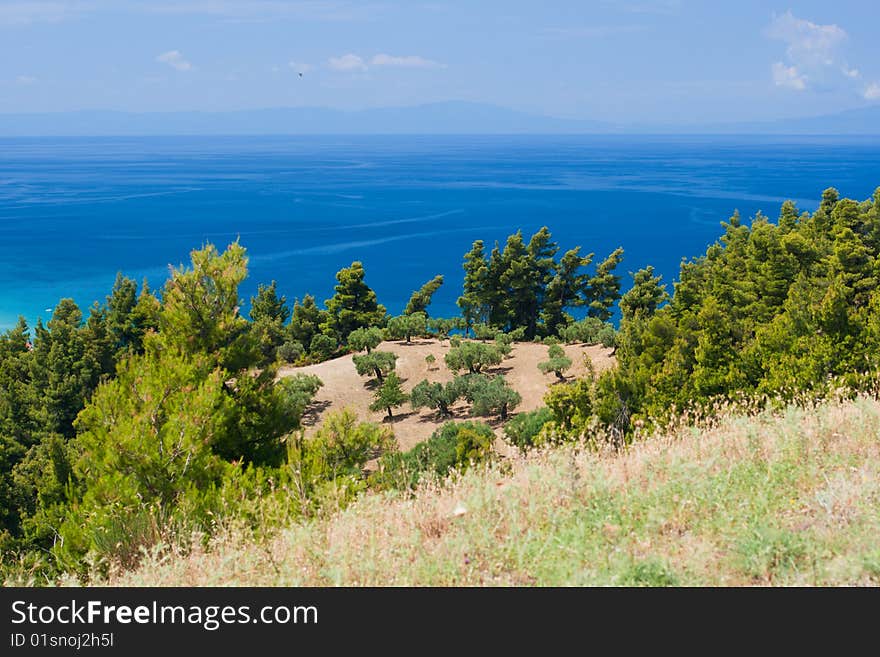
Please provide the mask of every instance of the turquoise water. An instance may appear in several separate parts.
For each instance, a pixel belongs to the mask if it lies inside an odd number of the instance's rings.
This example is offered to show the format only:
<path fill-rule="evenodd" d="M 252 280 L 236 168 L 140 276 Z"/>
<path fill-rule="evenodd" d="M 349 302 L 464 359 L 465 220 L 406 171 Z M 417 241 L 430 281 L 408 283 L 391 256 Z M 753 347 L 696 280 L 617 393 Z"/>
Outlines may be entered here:
<path fill-rule="evenodd" d="M 671 283 L 682 257 L 699 255 L 719 235 L 719 223 L 737 209 L 747 217 L 760 210 L 774 219 L 783 200 L 794 199 L 803 210 L 813 210 L 824 187 L 836 186 L 844 196 L 865 200 L 880 183 L 880 142 L 877 138 L 805 137 L 502 137 L 345 137 L 0 139 L 0 328 L 10 327 L 18 315 L 46 320 L 60 297 L 73 297 L 84 308 L 107 294 L 117 271 L 160 287 L 171 265 L 187 262 L 189 251 L 209 240 L 222 247 L 239 236 L 250 254 L 250 278 L 241 290 L 247 299 L 260 283 L 275 279 L 290 300 L 312 292 L 321 302 L 332 294 L 335 272 L 355 260 L 364 262 L 368 282 L 391 312 L 399 312 L 414 289 L 439 272 L 447 277 L 430 310 L 437 315 L 454 314 L 462 280 L 461 259 L 474 239 L 501 240 L 518 227 L 529 233 L 547 224 L 563 249 L 579 244 L 601 257 L 620 245 L 627 251 L 621 268 L 626 289 L 630 272 L 652 263 Z"/>

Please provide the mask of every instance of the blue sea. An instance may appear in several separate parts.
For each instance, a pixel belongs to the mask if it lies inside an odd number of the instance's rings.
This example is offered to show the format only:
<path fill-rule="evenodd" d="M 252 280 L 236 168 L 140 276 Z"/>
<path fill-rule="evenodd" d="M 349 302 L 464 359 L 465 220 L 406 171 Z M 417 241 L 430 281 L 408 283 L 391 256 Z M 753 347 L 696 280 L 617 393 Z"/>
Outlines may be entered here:
<path fill-rule="evenodd" d="M 671 285 L 682 257 L 696 257 L 720 235 L 720 223 L 737 210 L 746 218 L 759 211 L 775 219 L 782 201 L 793 198 L 802 210 L 814 210 L 823 189 L 833 185 L 846 197 L 866 200 L 880 184 L 880 139 L 855 137 L 561 136 L 325 136 L 320 137 L 80 138 L 0 139 L 0 328 L 9 328 L 20 314 L 32 325 L 39 316 L 46 322 L 60 297 L 73 297 L 84 309 L 107 295 L 118 271 L 161 288 L 170 266 L 187 262 L 190 250 L 210 241 L 221 248 L 239 238 L 250 255 L 250 277 L 240 290 L 245 301 L 261 282 L 275 281 L 290 301 L 311 292 L 320 302 L 332 295 L 335 272 L 355 260 L 363 261 L 368 283 L 392 313 L 400 312 L 413 290 L 438 273 L 447 277 L 430 310 L 434 315 L 454 315 L 463 276 L 461 258 L 477 238 L 491 244 L 520 228 L 527 236 L 547 224 L 563 250 L 577 245 L 601 258 L 618 246 L 624 246 L 624 290 L 631 282 L 628 273 L 652 263 Z"/>

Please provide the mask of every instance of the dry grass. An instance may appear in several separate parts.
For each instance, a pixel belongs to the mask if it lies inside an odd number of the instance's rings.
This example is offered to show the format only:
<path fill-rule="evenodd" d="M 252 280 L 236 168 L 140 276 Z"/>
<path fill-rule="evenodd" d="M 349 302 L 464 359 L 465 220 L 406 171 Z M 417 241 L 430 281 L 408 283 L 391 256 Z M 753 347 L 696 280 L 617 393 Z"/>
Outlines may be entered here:
<path fill-rule="evenodd" d="M 829 403 L 810 409 L 791 408 L 750 418 L 729 416 L 705 430 L 686 429 L 640 442 L 623 454 L 601 453 L 569 446 L 509 459 L 445 484 L 425 486 L 415 497 L 369 494 L 341 512 L 295 525 L 258 544 L 233 530 L 226 531 L 206 550 L 186 554 L 158 550 L 136 571 L 110 578 L 110 585 L 163 586 L 258 585 L 280 586 L 359 585 L 879 585 L 880 569 L 880 402 L 864 398 L 853 401 Z"/>

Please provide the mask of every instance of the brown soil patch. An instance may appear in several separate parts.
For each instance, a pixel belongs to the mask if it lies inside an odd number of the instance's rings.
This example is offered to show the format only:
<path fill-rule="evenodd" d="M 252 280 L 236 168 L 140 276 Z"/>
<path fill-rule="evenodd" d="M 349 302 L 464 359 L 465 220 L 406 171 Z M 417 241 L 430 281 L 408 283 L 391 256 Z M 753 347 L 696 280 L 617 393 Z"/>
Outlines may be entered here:
<path fill-rule="evenodd" d="M 316 374 L 324 383 L 304 420 L 308 434 L 328 411 L 348 407 L 352 409 L 362 418 L 377 422 L 386 421 L 384 412 L 375 412 L 368 410 L 373 398 L 373 391 L 366 387 L 367 378 L 358 376 L 350 354 L 323 363 L 302 367 L 284 367 L 279 372 L 279 376 L 289 376 L 295 373 Z M 541 406 L 544 393 L 558 381 L 554 374 L 543 375 L 537 368 L 537 364 L 547 359 L 548 346 L 535 343 L 515 343 L 510 356 L 488 373 L 502 373 L 523 398 L 515 412 L 531 411 Z M 443 382 L 453 379 L 453 374 L 445 367 L 444 358 L 450 347 L 449 340 L 419 339 L 411 343 L 387 341 L 379 345 L 378 350 L 394 352 L 398 357 L 396 371 L 403 381 L 403 388 L 408 392 L 422 380 Z M 426 409 L 415 412 L 406 404 L 396 409 L 392 425 L 401 450 L 406 450 L 429 437 L 444 421 L 437 413 Z M 614 362 L 611 350 L 597 345 L 563 345 L 565 351 L 574 364 L 567 374 L 567 381 L 587 374 L 584 357 L 588 357 L 597 373 L 610 368 Z M 457 420 L 469 418 L 467 404 L 462 402 L 453 408 Z M 429 368 L 424 358 L 432 353 L 437 361 Z"/>

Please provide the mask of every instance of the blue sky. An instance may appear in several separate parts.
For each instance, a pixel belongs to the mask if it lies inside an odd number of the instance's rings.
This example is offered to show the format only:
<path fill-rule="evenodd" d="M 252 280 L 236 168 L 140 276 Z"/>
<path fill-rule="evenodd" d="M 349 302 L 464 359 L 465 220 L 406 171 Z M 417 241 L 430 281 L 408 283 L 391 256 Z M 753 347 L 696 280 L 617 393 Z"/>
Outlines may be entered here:
<path fill-rule="evenodd" d="M 324 106 L 351 109 L 456 100 L 487 102 L 526 111 L 565 117 L 635 122 L 748 120 L 817 115 L 880 102 L 880 5 L 876 1 L 708 2 L 689 0 L 419 2 L 320 0 L 0 0 L 0 112 L 33 112 L 86 109 L 111 109 L 137 111 L 226 110 L 288 106 Z"/>

